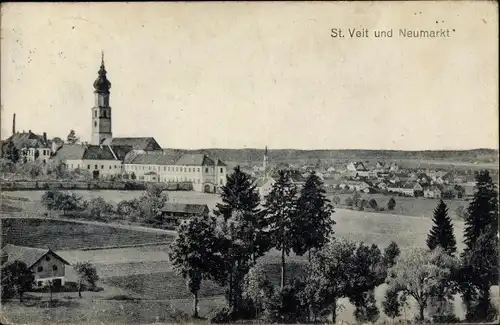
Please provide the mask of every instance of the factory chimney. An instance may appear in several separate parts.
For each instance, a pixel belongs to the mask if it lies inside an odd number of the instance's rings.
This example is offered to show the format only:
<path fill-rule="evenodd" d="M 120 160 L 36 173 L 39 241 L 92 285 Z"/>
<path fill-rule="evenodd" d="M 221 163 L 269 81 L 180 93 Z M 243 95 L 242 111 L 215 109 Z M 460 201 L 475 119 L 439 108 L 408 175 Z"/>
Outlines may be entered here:
<path fill-rule="evenodd" d="M 16 123 L 16 115 L 14 112 L 13 117 L 12 132 L 13 136 L 15 134 L 16 130 L 15 121 Z"/>

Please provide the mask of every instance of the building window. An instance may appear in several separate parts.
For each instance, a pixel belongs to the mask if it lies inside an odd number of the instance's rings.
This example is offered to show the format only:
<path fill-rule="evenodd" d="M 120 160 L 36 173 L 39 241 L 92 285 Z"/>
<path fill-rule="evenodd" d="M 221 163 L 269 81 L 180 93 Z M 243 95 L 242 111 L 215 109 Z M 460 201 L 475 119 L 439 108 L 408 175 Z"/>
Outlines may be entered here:
<path fill-rule="evenodd" d="M 95 121 L 94 124 L 95 127 L 97 127 L 97 121 Z"/>
<path fill-rule="evenodd" d="M 208 168 L 205 168 L 205 173 L 208 173 Z"/>
<path fill-rule="evenodd" d="M 107 118 L 107 114 L 106 110 L 103 110 L 103 117 L 106 118 Z"/>
<path fill-rule="evenodd" d="M 71 164 L 71 168 L 73 169 L 73 164 Z"/>
<path fill-rule="evenodd" d="M 97 110 L 95 110 L 95 113 L 94 115 L 97 119 Z"/>
<path fill-rule="evenodd" d="M 96 163 L 95 167 L 96 171 L 98 169 L 98 165 Z"/>
<path fill-rule="evenodd" d="M 198 172 L 202 171 L 200 170 L 202 169 L 198 168 Z"/>
<path fill-rule="evenodd" d="M 191 168 L 190 167 L 188 171 L 191 172 Z"/>
<path fill-rule="evenodd" d="M 168 168 L 164 167 L 164 171 L 168 170 L 166 169 Z"/>
<path fill-rule="evenodd" d="M 53 265 L 52 267 L 53 271 L 57 271 L 58 269 L 57 265 Z"/>
<path fill-rule="evenodd" d="M 220 168 L 220 173 L 223 173 L 223 168 Z"/>
<path fill-rule="evenodd" d="M 101 165 L 101 169 L 104 169 L 104 165 Z"/>
<path fill-rule="evenodd" d="M 42 272 L 43 271 L 43 267 L 42 266 L 38 266 L 37 271 L 38 272 Z"/>
<path fill-rule="evenodd" d="M 87 167 L 87 169 L 90 169 L 90 163 Z"/>
<path fill-rule="evenodd" d="M 45 257 L 46 261 L 50 261 L 51 260 L 50 256 L 47 256 Z"/>

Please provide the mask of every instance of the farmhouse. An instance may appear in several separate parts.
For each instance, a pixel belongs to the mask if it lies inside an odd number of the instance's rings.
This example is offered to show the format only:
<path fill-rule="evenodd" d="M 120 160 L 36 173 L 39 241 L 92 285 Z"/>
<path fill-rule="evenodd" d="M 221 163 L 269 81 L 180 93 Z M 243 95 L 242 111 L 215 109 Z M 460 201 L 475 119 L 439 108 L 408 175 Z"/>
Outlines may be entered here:
<path fill-rule="evenodd" d="M 173 203 L 167 203 L 161 211 L 167 222 L 179 224 L 183 223 L 187 221 L 192 217 L 197 216 L 207 216 L 209 213 L 209 209 L 207 205 L 195 204 Z"/>
<path fill-rule="evenodd" d="M 35 280 L 35 287 L 41 287 L 45 285 L 47 281 L 54 281 L 56 288 L 65 285 L 65 266 L 70 264 L 50 249 L 43 249 L 7 244 L 2 249 L 2 253 L 6 255 L 6 259 L 5 263 L 9 263 L 17 260 L 26 264 L 29 270 L 33 273 Z"/>

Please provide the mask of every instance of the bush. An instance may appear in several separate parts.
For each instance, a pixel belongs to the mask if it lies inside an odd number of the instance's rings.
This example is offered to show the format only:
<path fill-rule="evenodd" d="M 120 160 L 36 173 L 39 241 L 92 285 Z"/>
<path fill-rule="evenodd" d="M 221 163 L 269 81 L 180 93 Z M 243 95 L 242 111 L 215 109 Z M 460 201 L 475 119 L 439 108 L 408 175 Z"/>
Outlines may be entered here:
<path fill-rule="evenodd" d="M 224 308 L 217 310 L 214 314 L 210 319 L 210 323 L 217 324 L 230 323 L 233 319 L 233 314 L 231 309 L 226 307 L 222 307 Z"/>

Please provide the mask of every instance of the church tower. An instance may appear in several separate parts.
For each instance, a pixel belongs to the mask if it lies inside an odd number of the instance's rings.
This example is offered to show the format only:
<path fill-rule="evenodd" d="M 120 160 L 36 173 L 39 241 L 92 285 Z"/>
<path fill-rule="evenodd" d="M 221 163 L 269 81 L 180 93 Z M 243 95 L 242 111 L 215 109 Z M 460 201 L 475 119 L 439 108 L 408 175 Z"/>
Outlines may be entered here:
<path fill-rule="evenodd" d="M 100 145 L 106 138 L 112 138 L 111 119 L 111 108 L 109 105 L 109 100 L 111 84 L 106 75 L 107 71 L 105 70 L 104 59 L 104 54 L 102 53 L 100 70 L 98 72 L 98 77 L 93 84 L 95 97 L 95 103 L 92 109 L 92 126 L 91 145 Z"/>
<path fill-rule="evenodd" d="M 263 163 L 263 168 L 264 176 L 266 177 L 268 176 L 267 173 L 269 167 L 268 164 L 268 150 L 267 146 L 265 147 Z"/>

